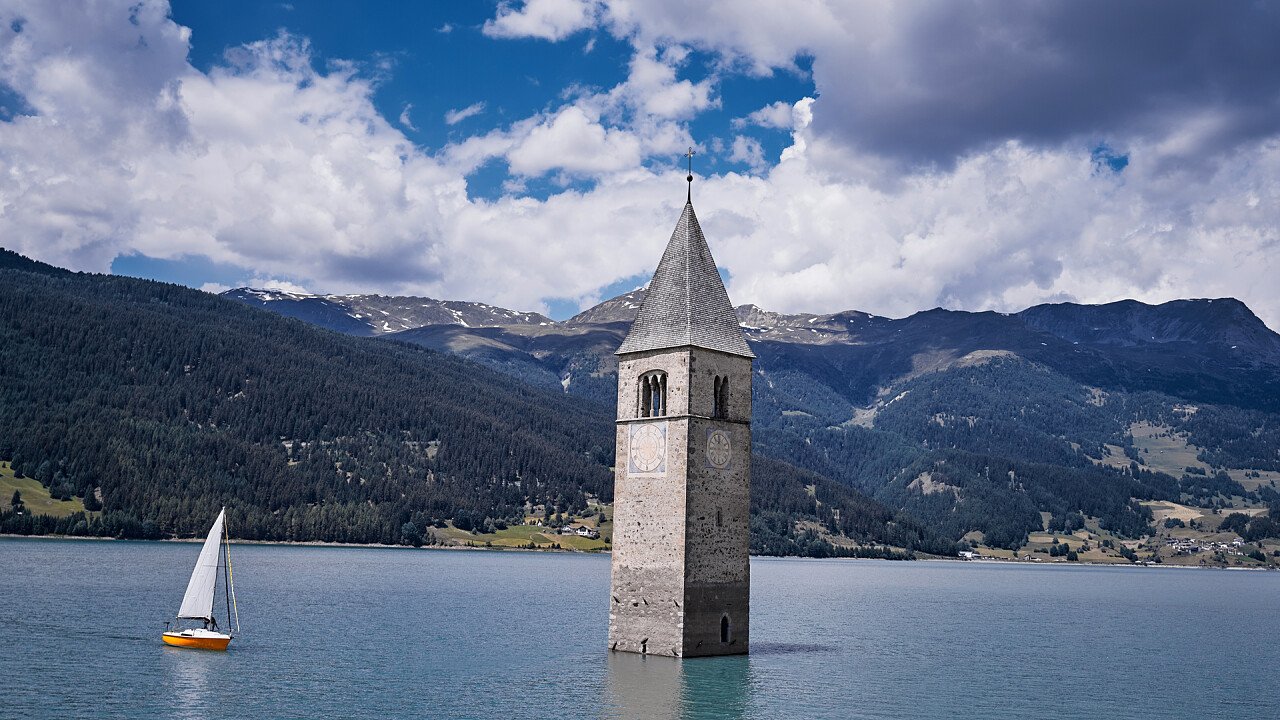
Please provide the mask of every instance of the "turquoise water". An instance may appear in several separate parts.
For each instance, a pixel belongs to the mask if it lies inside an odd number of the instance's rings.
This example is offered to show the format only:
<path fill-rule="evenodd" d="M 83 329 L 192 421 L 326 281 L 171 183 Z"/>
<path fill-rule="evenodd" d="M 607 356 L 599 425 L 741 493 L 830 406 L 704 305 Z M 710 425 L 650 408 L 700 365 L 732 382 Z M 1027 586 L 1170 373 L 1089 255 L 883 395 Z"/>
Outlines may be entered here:
<path fill-rule="evenodd" d="M 1280 574 L 1275 573 L 925 562 L 753 560 L 753 654 L 748 658 L 677 660 L 609 654 L 605 649 L 609 557 L 566 554 L 258 546 L 235 546 L 234 555 L 243 631 L 226 654 L 163 647 L 158 636 L 179 602 L 199 546 L 191 544 L 0 539 L 0 717 L 246 718 L 250 717 L 609 718 L 1268 718 L 1280 716 L 1280 684 L 1273 679 L 1280 653 Z"/>

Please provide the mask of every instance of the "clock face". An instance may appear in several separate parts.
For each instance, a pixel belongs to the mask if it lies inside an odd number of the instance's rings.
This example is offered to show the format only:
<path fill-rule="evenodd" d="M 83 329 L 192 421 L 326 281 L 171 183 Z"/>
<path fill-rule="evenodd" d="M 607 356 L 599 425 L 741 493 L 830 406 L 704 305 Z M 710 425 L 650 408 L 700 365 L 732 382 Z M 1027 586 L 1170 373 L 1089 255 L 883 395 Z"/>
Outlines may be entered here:
<path fill-rule="evenodd" d="M 731 439 L 727 432 L 720 430 L 711 430 L 708 434 L 706 455 L 708 462 L 712 467 L 724 469 L 728 466 L 731 458 Z"/>
<path fill-rule="evenodd" d="M 629 451 L 630 473 L 665 473 L 666 443 L 666 422 L 656 423 L 634 424 L 630 426 Z"/>

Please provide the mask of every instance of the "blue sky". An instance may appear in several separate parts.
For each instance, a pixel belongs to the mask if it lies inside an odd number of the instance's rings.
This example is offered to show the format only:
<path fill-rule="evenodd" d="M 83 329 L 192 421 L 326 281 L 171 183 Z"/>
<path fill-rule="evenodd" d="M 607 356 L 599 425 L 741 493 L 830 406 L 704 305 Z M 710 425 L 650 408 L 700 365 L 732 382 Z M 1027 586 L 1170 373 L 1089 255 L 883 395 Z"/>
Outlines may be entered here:
<path fill-rule="evenodd" d="M 214 291 L 246 284 L 313 292 L 408 294 L 479 301 L 563 317 L 646 281 L 684 201 L 683 150 L 697 145 L 695 204 L 734 301 L 787 312 L 861 310 L 895 317 L 934 307 L 1011 311 L 1041 302 L 1239 296 L 1274 327 L 1280 324 L 1280 185 L 1280 9 L 1256 4 L 1210 5 L 1190 0 L 908 3 L 820 0 L 789 5 L 761 0 L 529 0 L 525 2 L 197 2 L 186 0 L 5 0 L 0 7 L 0 229 L 10 248 L 65 267 L 162 279 Z"/>
<path fill-rule="evenodd" d="M 476 131 L 528 116 L 555 103 L 564 88 L 574 85 L 606 87 L 621 81 L 629 47 L 605 35 L 583 33 L 575 44 L 554 44 L 533 39 L 502 41 L 487 38 L 480 32 L 484 22 L 493 16 L 497 3 L 377 3 L 321 2 L 273 3 L 236 1 L 219 3 L 180 0 L 172 4 L 174 20 L 193 29 L 191 61 L 205 72 L 222 63 L 229 48 L 287 32 L 310 40 L 313 62 L 321 67 L 334 62 L 355 62 L 363 74 L 377 80 L 374 104 L 385 117 L 395 119 L 408 137 L 423 148 L 436 149 Z M 484 102 L 485 110 L 452 126 L 445 123 L 446 112 Z M 412 128 L 397 120 L 407 106 Z M 594 37 L 593 53 L 583 53 L 583 46 Z"/>
<path fill-rule="evenodd" d="M 384 117 L 394 118 L 410 140 L 430 152 L 469 136 L 529 116 L 557 105 L 568 87 L 607 89 L 624 81 L 632 46 L 604 31 L 580 30 L 557 44 L 534 38 L 498 39 L 484 36 L 483 24 L 495 16 L 497 2 L 446 2 L 360 3 L 345 1 L 270 3 L 236 0 L 216 3 L 180 0 L 172 3 L 172 19 L 193 29 L 191 61 L 204 72 L 224 62 L 227 49 L 286 32 L 309 39 L 314 63 L 356 62 L 362 73 L 377 80 L 373 101 Z M 798 58 L 796 72 L 776 72 L 762 78 L 732 73 L 717 84 L 720 103 L 693 117 L 687 126 L 700 145 L 717 138 L 733 142 L 732 121 L 780 99 L 792 103 L 815 93 L 805 58 Z M 475 196 L 499 196 L 508 173 L 499 161 L 469 176 Z M 760 141 L 767 155 L 776 156 L 791 142 L 787 129 L 759 128 L 751 136 Z M 713 73 L 715 57 L 694 51 L 682 69 L 681 76 L 699 82 Z M 727 153 L 704 153 L 696 158 L 698 168 L 708 171 L 747 170 L 745 162 L 730 160 Z M 445 114 L 478 104 L 485 106 L 479 113 L 450 126 Z M 686 161 L 678 156 L 648 159 L 656 166 L 678 166 Z M 561 188 L 550 184 L 533 187 L 528 194 L 542 197 Z M 410 126 L 398 120 L 408 107 Z"/>
<path fill-rule="evenodd" d="M 499 39 L 484 36 L 483 25 L 495 15 L 497 2 L 437 3 L 390 3 L 316 2 L 270 3 L 237 0 L 217 3 L 177 0 L 172 3 L 172 20 L 192 29 L 190 64 L 205 73 L 227 63 L 228 50 L 284 33 L 307 39 L 315 66 L 349 63 L 374 83 L 373 104 L 422 150 L 433 153 L 472 134 L 496 128 L 556 106 L 568 88 L 610 88 L 624 81 L 632 45 L 605 32 L 582 30 L 558 44 L 535 38 Z M 706 150 L 713 141 L 733 143 L 732 121 L 781 98 L 794 102 L 815 92 L 803 57 L 795 70 L 762 76 L 730 75 L 718 84 L 719 103 L 689 121 L 689 132 L 704 147 L 695 159 L 697 172 L 751 171 L 744 161 Z M 244 269 L 198 256 L 165 259 L 127 253 L 112 260 L 111 272 L 201 287 L 207 284 L 234 284 L 244 277 Z M 500 157 L 466 174 L 470 196 L 478 198 L 500 198 L 511 175 Z M 570 189 L 588 192 L 595 182 L 591 177 L 551 178 L 528 178 L 520 194 L 540 199 Z M 757 128 L 753 135 L 767 155 L 777 156 L 791 140 L 786 128 Z M 715 57 L 694 51 L 683 66 L 683 76 L 699 82 L 715 72 Z M 645 284 L 649 273 L 639 273 L 603 285 L 599 294 L 606 298 Z M 544 298 L 551 316 L 561 320 L 581 310 L 573 299 Z M 646 158 L 646 164 L 659 172 L 686 163 L 684 156 Z M 446 117 L 470 107 L 475 113 L 451 123 Z"/>

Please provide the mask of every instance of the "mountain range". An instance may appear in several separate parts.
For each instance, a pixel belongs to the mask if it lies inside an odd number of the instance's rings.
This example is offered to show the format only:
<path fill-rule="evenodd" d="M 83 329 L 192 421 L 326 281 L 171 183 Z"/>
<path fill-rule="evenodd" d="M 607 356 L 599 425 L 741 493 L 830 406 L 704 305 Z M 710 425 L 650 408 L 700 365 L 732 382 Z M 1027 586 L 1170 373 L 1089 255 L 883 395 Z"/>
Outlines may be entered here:
<path fill-rule="evenodd" d="M 1130 300 L 1101 305 L 1045 304 L 1016 313 L 928 310 L 898 320 L 852 311 L 830 314 L 781 314 L 748 305 L 737 307 L 738 318 L 756 355 L 753 427 L 756 451 L 861 491 L 955 539 L 974 533 L 1001 546 L 1016 546 L 1051 519 L 1079 512 L 1128 537 L 1143 534 L 1153 516 L 1143 501 L 1207 501 L 1181 467 L 1154 462 L 1135 447 L 1135 427 L 1159 427 L 1233 484 L 1221 486 L 1213 502 L 1246 504 L 1270 497 L 1253 476 L 1280 470 L 1280 337 L 1238 300 L 1223 297 L 1150 305 Z M 612 408 L 616 390 L 615 352 L 644 298 L 641 289 L 599 304 L 567 320 L 508 323 L 484 305 L 487 322 L 434 321 L 380 336 L 464 357 L 531 384 Z M 308 321 L 340 331 L 356 307 L 337 296 L 327 296 L 329 312 Z M 285 315 L 308 298 L 282 297 L 259 305 Z M 387 306 L 429 302 L 415 298 L 387 301 Z M 397 317 L 390 327 L 414 324 Z"/>
<path fill-rule="evenodd" d="M 0 484 L 35 478 L 47 499 L 82 505 L 84 511 L 55 516 L 25 512 L 23 503 L 0 497 L 0 532 L 154 537 L 199 535 L 222 504 L 239 538 L 268 540 L 399 543 L 477 532 L 491 534 L 535 516 L 547 518 L 602 518 L 612 497 L 613 415 L 593 401 L 524 383 L 461 358 L 405 343 L 343 335 L 190 288 L 133 278 L 72 273 L 0 249 Z M 838 552 L 885 556 L 910 550 L 952 553 L 954 544 L 847 486 L 777 460 L 755 457 L 752 548 L 764 554 L 827 554 Z M 461 308 L 462 319 L 490 312 Z"/>
<path fill-rule="evenodd" d="M 643 289 L 619 296 L 564 321 L 473 303 L 379 296 L 320 296 L 243 288 L 218 296 L 174 285 L 123 277 L 73 273 L 0 250 L 0 479 L 34 477 L 50 497 L 79 501 L 89 513 L 49 519 L 0 504 L 0 531 L 152 536 L 196 534 L 208 523 L 201 510 L 225 503 L 243 538 L 394 543 L 438 533 L 496 532 L 531 515 L 604 518 L 611 496 L 616 361 L 613 355 L 643 299 Z M 1276 532 L 1262 517 L 1280 506 L 1280 338 L 1239 302 L 1230 298 L 1151 304 L 1041 305 L 1013 314 L 932 310 L 895 320 L 853 311 L 825 315 L 781 314 L 746 305 L 736 310 L 756 357 L 754 383 L 752 551 L 769 554 L 954 553 L 958 547 L 1020 548 L 1041 531 L 1086 526 L 1119 540 L 1153 533 L 1154 508 L 1238 509 L 1231 526 L 1254 537 Z"/>
<path fill-rule="evenodd" d="M 441 301 L 428 298 L 373 295 L 314 295 L 276 290 L 237 288 L 221 294 L 243 303 L 270 309 L 274 312 L 356 336 L 374 336 L 432 325 L 454 324 L 469 327 L 525 325 L 550 325 L 553 321 L 537 313 L 522 313 L 473 302 Z"/>
<path fill-rule="evenodd" d="M 757 365 L 764 376 L 774 370 L 785 375 L 800 368 L 835 404 L 847 403 L 850 412 L 869 407 L 894 383 L 926 371 L 943 369 L 971 352 L 1008 353 L 1051 368 L 1085 384 L 1128 391 L 1147 390 L 1193 399 L 1280 412 L 1280 337 L 1235 298 L 1174 301 L 1155 306 L 1129 300 L 1102 305 L 1042 304 L 1015 314 L 930 310 L 897 320 L 851 311 L 824 315 L 775 313 L 747 304 L 736 309 L 742 327 L 761 358 Z M 574 378 L 612 372 L 612 356 L 644 299 L 643 289 L 613 298 L 562 322 L 481 304 L 410 297 L 308 295 L 242 288 L 223 293 L 228 297 L 330 329 L 356 335 L 381 335 L 468 357 L 547 386 L 559 384 L 568 392 L 607 398 L 608 390 L 593 384 L 573 390 Z"/>

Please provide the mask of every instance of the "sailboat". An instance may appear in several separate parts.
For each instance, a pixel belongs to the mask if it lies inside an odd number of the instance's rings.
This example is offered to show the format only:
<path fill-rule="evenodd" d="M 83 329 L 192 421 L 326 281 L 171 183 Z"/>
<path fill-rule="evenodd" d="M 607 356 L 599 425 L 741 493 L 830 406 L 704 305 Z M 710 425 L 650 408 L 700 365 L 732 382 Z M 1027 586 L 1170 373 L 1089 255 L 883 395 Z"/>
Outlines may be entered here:
<path fill-rule="evenodd" d="M 169 622 L 162 637 L 164 643 L 174 646 L 210 650 L 226 650 L 233 635 L 220 631 L 214 614 L 215 591 L 220 569 L 224 577 L 224 595 L 226 602 L 226 619 L 229 625 L 235 618 L 235 631 L 239 631 L 238 610 L 235 600 L 229 538 L 225 520 L 225 507 L 217 517 L 207 536 L 192 574 L 177 616 L 178 620 L 200 620 L 204 627 L 168 630 Z"/>

